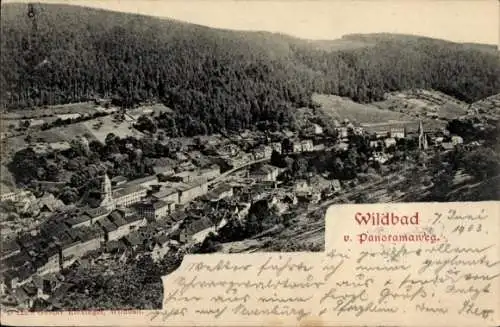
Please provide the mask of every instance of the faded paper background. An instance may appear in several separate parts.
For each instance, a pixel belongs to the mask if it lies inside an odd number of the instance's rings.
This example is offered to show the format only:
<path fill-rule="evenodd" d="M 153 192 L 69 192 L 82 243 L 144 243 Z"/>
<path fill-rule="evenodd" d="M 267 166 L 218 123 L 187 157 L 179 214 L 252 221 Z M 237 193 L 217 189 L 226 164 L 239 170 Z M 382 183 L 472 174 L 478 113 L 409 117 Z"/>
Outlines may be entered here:
<path fill-rule="evenodd" d="M 236 3 L 229 1 L 114 1 L 83 1 L 39 1 L 93 6 L 107 9 L 169 17 L 215 27 L 241 29 L 255 29 L 286 33 L 301 37 L 317 39 L 337 38 L 346 33 L 388 32 L 417 34 L 460 42 L 497 43 L 499 39 L 499 19 L 500 7 L 497 1 L 318 1 L 240 1 Z M 457 313 L 469 293 L 452 296 L 440 285 L 431 288 L 437 301 L 449 303 L 450 312 L 443 314 L 418 311 L 404 299 L 392 299 L 400 311 L 394 314 L 366 314 L 356 318 L 347 314 L 339 316 L 334 312 L 320 314 L 320 300 L 329 291 L 326 287 L 315 295 L 309 290 L 302 293 L 291 291 L 287 293 L 282 291 L 277 295 L 313 297 L 303 308 L 315 314 L 300 321 L 292 317 L 253 317 L 233 315 L 206 318 L 199 315 L 172 316 L 163 322 L 164 314 L 141 311 L 124 312 L 36 313 L 30 315 L 2 314 L 2 323 L 9 325 L 109 326 L 166 325 L 302 325 L 361 325 L 438 326 L 494 326 L 500 324 L 498 310 L 486 319 Z M 377 243 L 360 245 L 355 242 L 344 242 L 343 235 L 355 236 L 362 230 L 353 223 L 353 207 L 331 207 L 326 218 L 326 252 L 321 254 L 298 253 L 288 254 L 252 254 L 224 256 L 216 255 L 186 257 L 180 269 L 165 279 L 166 293 L 175 289 L 176 278 L 182 277 L 186 279 L 199 275 L 200 279 L 239 280 L 251 279 L 255 281 L 272 277 L 263 273 L 258 278 L 255 273 L 246 274 L 184 272 L 188 264 L 202 261 L 208 265 L 227 259 L 233 266 L 251 263 L 258 268 L 271 258 L 278 263 L 291 259 L 297 264 L 302 263 L 313 268 L 310 272 L 317 280 L 322 278 L 340 262 L 331 250 L 350 254 L 351 263 L 346 259 L 345 265 L 329 277 L 328 282 L 359 279 L 359 283 L 366 281 L 368 273 L 363 279 L 356 277 L 354 258 L 359 258 L 362 250 L 381 251 L 381 245 Z M 460 235 L 452 232 L 457 226 L 456 222 L 443 220 L 432 229 L 454 245 L 480 248 L 493 244 L 487 253 L 491 263 L 499 261 L 499 202 L 432 204 L 368 205 L 371 211 L 382 211 L 395 208 L 407 212 L 420 212 L 422 228 L 427 228 L 436 210 L 445 214 L 451 209 L 461 210 L 463 215 L 476 213 L 482 209 L 486 210 L 488 216 L 481 231 L 467 229 L 476 222 L 467 221 L 463 227 L 468 230 Z M 482 310 L 500 307 L 500 287 L 497 278 L 491 281 L 490 292 L 480 294 L 475 305 Z M 388 278 L 400 282 L 407 276 L 399 272 L 376 271 L 372 274 L 381 288 Z M 493 277 L 499 271 L 498 264 L 489 270 L 477 264 L 467 273 Z M 225 290 L 196 290 L 184 295 L 210 298 L 212 294 L 222 294 Z M 382 256 L 365 259 L 372 266 L 388 266 L 387 258 Z M 422 259 L 408 256 L 403 263 L 416 270 Z M 202 304 L 188 304 L 189 309 L 218 307 L 199 300 Z M 427 298 L 422 301 L 429 308 L 438 308 L 441 304 Z M 186 305 L 179 301 L 170 301 L 166 307 L 182 309 Z M 368 296 L 374 299 L 381 294 L 372 284 Z M 272 291 L 269 295 L 257 290 L 247 293 L 251 296 L 274 296 Z M 285 276 L 292 278 L 302 273 L 289 273 Z M 436 255 L 426 258 L 432 260 L 440 257 Z M 364 226 L 363 231 L 376 231 Z M 412 243 L 413 250 L 421 245 Z M 422 249 L 434 246 L 427 244 Z"/>

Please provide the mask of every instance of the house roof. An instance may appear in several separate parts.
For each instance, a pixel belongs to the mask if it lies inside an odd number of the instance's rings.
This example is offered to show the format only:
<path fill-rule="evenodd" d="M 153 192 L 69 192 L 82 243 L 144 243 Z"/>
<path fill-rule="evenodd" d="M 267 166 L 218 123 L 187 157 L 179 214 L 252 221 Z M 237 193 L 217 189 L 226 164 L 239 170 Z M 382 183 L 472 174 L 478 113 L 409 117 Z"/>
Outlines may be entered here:
<path fill-rule="evenodd" d="M 106 232 L 110 232 L 115 230 L 117 229 L 116 225 L 111 222 L 108 218 L 107 218 L 98 222 L 98 223 Z"/>
<path fill-rule="evenodd" d="M 155 201 L 150 204 L 155 208 L 153 209 L 159 209 L 164 207 L 169 206 L 170 203 L 165 201 L 159 200 L 157 201 Z"/>
<path fill-rule="evenodd" d="M 118 189 L 113 192 L 113 197 L 116 198 L 120 198 L 128 195 L 133 193 L 140 192 L 146 190 L 143 186 L 139 185 L 129 185 L 131 186 L 126 186 L 128 187 Z"/>
<path fill-rule="evenodd" d="M 143 238 L 137 233 L 132 233 L 123 238 L 126 244 L 128 244 L 131 246 L 135 246 L 143 244 Z"/>
<path fill-rule="evenodd" d="M 362 127 L 369 132 L 379 132 L 390 131 L 390 129 L 397 128 L 408 128 L 417 129 L 418 127 L 419 122 L 417 121 L 394 121 L 392 122 L 370 123 L 362 123 L 361 126 Z"/>
<path fill-rule="evenodd" d="M 143 219 L 143 218 L 135 214 L 131 215 L 128 215 L 123 217 L 123 219 L 127 221 L 127 223 L 131 223 L 139 221 Z"/>
<path fill-rule="evenodd" d="M 116 183 L 121 182 L 125 182 L 129 180 L 125 177 L 123 176 L 116 176 L 112 178 L 111 181 Z"/>
<path fill-rule="evenodd" d="M 183 228 L 188 235 L 192 235 L 201 231 L 214 225 L 210 219 L 204 216 L 205 217 L 191 217 L 186 221 L 185 222 Z"/>
<path fill-rule="evenodd" d="M 112 251 L 124 249 L 127 247 L 123 244 L 123 242 L 115 240 L 114 240 L 107 242 L 106 247 L 106 248 L 108 251 Z"/>
<path fill-rule="evenodd" d="M 110 211 L 104 207 L 97 207 L 99 208 L 94 208 L 86 210 L 85 212 L 89 217 L 94 218 L 102 216 L 108 213 Z"/>
<path fill-rule="evenodd" d="M 83 241 L 87 241 L 95 238 L 99 238 L 102 234 L 102 231 L 101 231 L 97 228 L 95 226 L 92 228 L 80 228 L 77 230 L 79 235 L 79 238 Z"/>
<path fill-rule="evenodd" d="M 46 241 L 44 237 L 41 236 L 43 235 L 36 235 L 34 236 L 28 233 L 25 233 L 18 237 L 18 243 L 22 246 L 29 249 L 33 247 L 35 247 L 45 242 Z M 62 225 L 62 230 L 64 230 L 65 225 Z M 61 224 L 56 224 L 54 225 L 58 226 Z"/>
<path fill-rule="evenodd" d="M 48 262 L 48 258 L 45 256 L 38 256 L 32 260 L 33 265 L 35 268 L 39 268 L 46 264 Z"/>
<path fill-rule="evenodd" d="M 59 250 L 55 243 L 51 243 L 48 247 L 44 249 L 44 255 L 50 257 L 54 255 L 59 253 Z"/>
<path fill-rule="evenodd" d="M 195 176 L 198 174 L 194 171 L 183 171 L 181 172 L 180 172 L 174 175 L 176 177 L 184 178 L 187 177 Z"/>
<path fill-rule="evenodd" d="M 22 287 L 14 289 L 14 294 L 13 294 L 18 303 L 23 303 L 30 299 L 30 297 Z"/>
<path fill-rule="evenodd" d="M 64 245 L 69 244 L 73 242 L 73 239 L 64 231 L 62 231 L 53 236 L 53 240 L 59 245 Z"/>
<path fill-rule="evenodd" d="M 74 284 L 70 283 L 64 282 L 56 289 L 53 295 L 53 298 L 57 299 L 67 295 L 70 290 L 74 287 Z"/>
<path fill-rule="evenodd" d="M 12 239 L 13 240 L 2 240 L 2 242 L 0 242 L 1 247 L 1 252 L 2 254 L 6 254 L 20 250 L 20 246 L 19 245 L 16 241 Z"/>
<path fill-rule="evenodd" d="M 189 159 L 186 155 L 181 152 L 176 152 L 175 155 L 176 159 L 182 161 L 188 160 Z"/>
<path fill-rule="evenodd" d="M 454 145 L 452 143 L 448 142 L 443 142 L 442 144 L 441 142 L 441 146 L 446 150 L 450 150 L 454 148 Z"/>
<path fill-rule="evenodd" d="M 65 221 L 66 224 L 71 227 L 91 220 L 91 217 L 86 215 L 81 215 L 79 216 L 71 217 Z"/>
<path fill-rule="evenodd" d="M 187 214 L 186 213 L 182 211 L 177 211 L 179 212 L 175 212 L 169 216 L 174 221 L 179 221 L 184 220 L 187 216 Z"/>
<path fill-rule="evenodd" d="M 266 175 L 272 173 L 277 170 L 278 170 L 278 168 L 267 165 L 264 165 L 262 166 L 256 170 L 251 172 L 252 175 Z"/>
<path fill-rule="evenodd" d="M 226 192 L 231 190 L 234 188 L 231 185 L 227 184 L 222 184 L 214 189 L 213 192 L 218 193 Z"/>
<path fill-rule="evenodd" d="M 33 273 L 32 269 L 28 268 L 30 267 L 22 266 L 17 269 L 17 276 L 15 277 L 18 277 L 20 281 L 26 280 L 26 279 L 30 278 Z"/>
<path fill-rule="evenodd" d="M 158 192 L 154 193 L 153 196 L 159 199 L 166 197 L 170 195 L 175 194 L 178 192 L 176 189 L 172 188 L 166 188 L 162 189 Z"/>
<path fill-rule="evenodd" d="M 31 262 L 31 257 L 27 254 L 23 252 L 21 252 L 3 260 L 2 261 L 2 265 L 4 265 L 7 267 L 18 267 L 23 265 L 27 262 Z"/>
<path fill-rule="evenodd" d="M 62 142 L 56 142 L 50 143 L 50 146 L 52 150 L 67 150 L 71 148 L 71 146 L 69 143 L 65 141 L 60 141 Z"/>
<path fill-rule="evenodd" d="M 58 237 L 62 234 L 65 234 L 68 227 L 63 223 L 65 222 L 47 222 L 41 229 L 41 231 L 44 236 L 49 238 L 54 237 Z M 24 242 L 21 243 L 24 244 Z"/>
<path fill-rule="evenodd" d="M 79 239 L 79 233 L 73 229 L 69 229 L 66 232 L 70 237 L 73 241 L 74 240 Z"/>
<path fill-rule="evenodd" d="M 154 165 L 153 170 L 155 173 L 156 174 L 164 174 L 168 173 L 170 176 L 170 174 L 174 174 L 174 170 L 173 167 L 169 166 L 155 166 Z"/>
<path fill-rule="evenodd" d="M 128 222 L 120 215 L 119 214 L 112 216 L 108 216 L 108 219 L 114 223 L 117 227 L 120 227 L 128 224 Z"/>
<path fill-rule="evenodd" d="M 51 211 L 53 211 L 58 208 L 64 206 L 64 203 L 60 200 L 56 198 L 55 198 L 53 194 L 47 194 L 37 200 L 37 204 L 41 209 L 44 205 L 45 206 Z"/>
<path fill-rule="evenodd" d="M 152 209 L 156 210 L 170 205 L 170 204 L 174 202 L 171 201 L 155 200 L 150 200 L 152 201 L 142 202 L 137 204 L 138 209 L 139 208 Z"/>
<path fill-rule="evenodd" d="M 158 236 L 154 238 L 154 241 L 159 244 L 162 245 L 166 244 L 170 239 L 168 236 L 163 234 L 163 235 Z"/>
<path fill-rule="evenodd" d="M 205 167 L 200 170 L 200 174 L 204 174 L 209 173 L 216 171 L 216 172 L 220 172 L 220 167 L 217 165 L 212 165 Z"/>
<path fill-rule="evenodd" d="M 65 249 L 70 248 L 77 245 L 81 243 L 79 240 L 78 241 L 68 242 L 62 245 L 62 248 Z"/>
<path fill-rule="evenodd" d="M 146 183 L 157 181 L 157 176 L 155 175 L 150 175 L 152 176 L 148 176 L 141 178 L 132 180 L 127 183 L 127 187 L 130 186 L 140 185 Z"/>

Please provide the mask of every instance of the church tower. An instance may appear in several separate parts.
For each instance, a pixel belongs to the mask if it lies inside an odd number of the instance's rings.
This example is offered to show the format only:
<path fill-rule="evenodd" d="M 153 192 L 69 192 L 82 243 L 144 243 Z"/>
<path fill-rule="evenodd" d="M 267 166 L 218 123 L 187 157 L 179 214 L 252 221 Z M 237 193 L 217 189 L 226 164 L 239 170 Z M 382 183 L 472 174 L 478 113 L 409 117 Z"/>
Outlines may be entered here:
<path fill-rule="evenodd" d="M 101 207 L 102 207 L 108 208 L 106 209 L 111 210 L 115 209 L 115 204 L 113 200 L 111 182 L 107 174 L 105 174 L 103 180 L 103 182 L 101 188 L 101 200 L 102 198 Z"/>
<path fill-rule="evenodd" d="M 418 133 L 419 149 L 422 150 L 426 150 L 428 147 L 427 138 L 424 131 L 422 121 L 420 121 L 419 124 Z"/>

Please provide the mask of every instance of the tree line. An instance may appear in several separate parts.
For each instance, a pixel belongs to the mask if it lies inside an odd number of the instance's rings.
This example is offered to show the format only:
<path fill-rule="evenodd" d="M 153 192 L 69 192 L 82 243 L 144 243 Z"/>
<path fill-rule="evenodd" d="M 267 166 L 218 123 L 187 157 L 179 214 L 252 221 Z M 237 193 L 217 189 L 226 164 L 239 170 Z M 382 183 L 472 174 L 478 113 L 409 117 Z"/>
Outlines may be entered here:
<path fill-rule="evenodd" d="M 453 43 L 418 37 L 377 38 L 374 46 L 340 51 L 321 50 L 302 40 L 275 34 L 226 31 L 143 16 L 61 5 L 36 5 L 36 29 L 33 29 L 33 19 L 27 17 L 24 4 L 9 4 L 2 7 L 0 88 L 2 92 L 2 105 L 13 108 L 69 103 L 103 97 L 112 98 L 115 104 L 129 108 L 143 101 L 161 101 L 176 112 L 173 124 L 184 134 L 211 133 L 222 129 L 239 130 L 265 121 L 287 126 L 293 118 L 293 108 L 311 106 L 311 94 L 317 92 L 347 96 L 359 102 L 382 100 L 385 92 L 413 88 L 433 88 L 469 102 L 500 92 L 500 64 L 496 53 L 490 53 Z"/>

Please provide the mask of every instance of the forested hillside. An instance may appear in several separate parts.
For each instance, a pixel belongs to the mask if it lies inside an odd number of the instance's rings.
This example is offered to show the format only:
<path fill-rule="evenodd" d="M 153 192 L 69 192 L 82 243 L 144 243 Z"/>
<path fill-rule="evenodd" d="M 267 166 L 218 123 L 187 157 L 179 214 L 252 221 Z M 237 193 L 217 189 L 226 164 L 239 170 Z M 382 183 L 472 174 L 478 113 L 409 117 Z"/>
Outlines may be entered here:
<path fill-rule="evenodd" d="M 342 46 L 336 47 L 334 42 L 317 43 L 281 35 L 262 32 L 240 32 L 215 29 L 164 19 L 64 5 L 35 5 L 36 24 L 27 16 L 27 4 L 2 4 L 0 45 L 1 51 L 0 86 L 3 106 L 14 108 L 74 102 L 101 97 L 112 97 L 116 103 L 127 107 L 144 100 L 161 101 L 176 111 L 175 122 L 183 129 L 202 133 L 215 131 L 221 128 L 232 129 L 246 128 L 262 121 L 276 121 L 282 125 L 291 121 L 294 107 L 311 105 L 311 93 L 316 92 L 347 96 L 359 102 L 379 101 L 385 92 L 411 88 L 433 88 L 469 102 L 500 92 L 500 63 L 497 54 L 465 45 L 419 37 L 380 35 L 356 35 L 341 40 Z"/>

